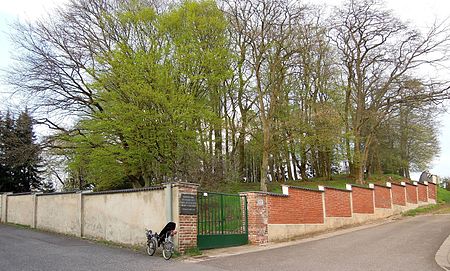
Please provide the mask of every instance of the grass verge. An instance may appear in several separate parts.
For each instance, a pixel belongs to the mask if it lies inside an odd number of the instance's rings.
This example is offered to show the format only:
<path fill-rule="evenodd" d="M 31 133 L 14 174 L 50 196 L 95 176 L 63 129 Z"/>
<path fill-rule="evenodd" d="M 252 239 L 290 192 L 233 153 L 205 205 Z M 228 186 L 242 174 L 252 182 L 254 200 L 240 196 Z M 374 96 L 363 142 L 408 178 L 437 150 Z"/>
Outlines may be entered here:
<path fill-rule="evenodd" d="M 403 216 L 415 216 L 421 214 L 425 214 L 432 213 L 437 210 L 441 207 L 441 204 L 431 204 L 433 205 L 428 205 L 424 206 L 414 209 L 407 211 L 403 213 Z"/>
<path fill-rule="evenodd" d="M 202 251 L 197 247 L 193 247 L 186 249 L 184 256 L 188 257 L 192 257 L 202 255 Z"/>
<path fill-rule="evenodd" d="M 448 191 L 442 188 L 438 187 L 437 194 L 437 204 L 423 206 L 403 213 L 403 216 L 414 216 L 424 214 L 446 214 L 450 213 L 450 191 Z"/>

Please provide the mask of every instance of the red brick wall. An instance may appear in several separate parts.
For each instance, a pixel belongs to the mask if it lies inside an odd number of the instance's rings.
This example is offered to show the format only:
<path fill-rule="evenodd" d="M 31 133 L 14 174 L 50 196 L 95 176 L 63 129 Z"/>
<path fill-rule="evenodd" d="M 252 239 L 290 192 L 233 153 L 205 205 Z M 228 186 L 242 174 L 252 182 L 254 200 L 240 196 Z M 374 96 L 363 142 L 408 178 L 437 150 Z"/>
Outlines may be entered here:
<path fill-rule="evenodd" d="M 406 204 L 406 189 L 404 186 L 392 183 L 392 198 L 393 204 L 398 205 L 405 206 Z"/>
<path fill-rule="evenodd" d="M 177 225 L 178 237 L 178 242 L 179 246 L 178 248 L 179 252 L 183 254 L 188 248 L 197 247 L 197 215 L 179 215 L 179 225 Z M 179 186 L 179 196 L 182 193 L 187 193 L 197 195 L 197 185 L 191 184 L 178 183 L 174 185 Z"/>
<path fill-rule="evenodd" d="M 352 217 L 351 202 L 351 192 L 347 191 L 329 188 L 325 188 L 325 207 L 326 213 L 325 211 L 327 217 Z"/>
<path fill-rule="evenodd" d="M 419 182 L 417 187 L 418 189 L 418 201 L 425 202 L 429 201 L 428 200 L 427 191 L 427 186 L 424 184 L 420 183 Z"/>
<path fill-rule="evenodd" d="M 188 248 L 196 247 L 197 245 L 197 215 L 179 215 L 178 235 L 179 241 L 179 251 L 180 253 L 184 253 Z"/>
<path fill-rule="evenodd" d="M 352 187 L 352 196 L 353 212 L 356 213 L 373 214 L 374 212 L 373 190 L 373 189 L 368 188 L 364 188 L 353 186 Z"/>
<path fill-rule="evenodd" d="M 267 195 L 262 193 L 254 192 L 243 193 L 243 195 L 247 195 L 248 221 L 248 234 L 249 242 L 253 244 L 263 244 L 268 242 L 268 218 L 267 199 Z"/>
<path fill-rule="evenodd" d="M 249 239 L 250 243 L 257 244 L 263 244 L 268 242 L 268 224 L 319 224 L 324 223 L 324 211 L 327 217 L 352 217 L 352 212 L 369 214 L 374 213 L 374 208 L 391 208 L 393 204 L 404 206 L 406 202 L 417 203 L 417 193 L 416 186 L 407 183 L 405 187 L 395 184 L 390 187 L 375 185 L 374 189 L 352 186 L 352 191 L 348 191 L 340 189 L 335 189 L 326 187 L 324 192 L 316 190 L 294 187 L 289 187 L 289 195 L 277 195 L 268 193 L 256 192 L 246 192 L 248 205 Z M 431 198 L 436 198 L 436 185 L 429 183 L 428 196 Z M 325 211 L 322 205 L 325 204 Z"/>
<path fill-rule="evenodd" d="M 407 198 L 407 202 L 410 203 L 416 204 L 418 203 L 417 194 L 417 188 L 416 186 L 412 184 L 406 183 Z"/>
<path fill-rule="evenodd" d="M 375 186 L 375 207 L 378 208 L 391 208 L 391 189 L 387 187 L 376 185 Z"/>
<path fill-rule="evenodd" d="M 323 192 L 319 191 L 289 187 L 289 196 L 280 196 L 268 195 L 269 224 L 313 224 L 324 223 L 324 219 L 322 197 Z"/>
<path fill-rule="evenodd" d="M 436 200 L 436 195 L 437 195 L 436 191 L 437 187 L 436 184 L 432 183 L 429 183 L 428 188 L 428 198 L 431 199 L 432 199 Z"/>

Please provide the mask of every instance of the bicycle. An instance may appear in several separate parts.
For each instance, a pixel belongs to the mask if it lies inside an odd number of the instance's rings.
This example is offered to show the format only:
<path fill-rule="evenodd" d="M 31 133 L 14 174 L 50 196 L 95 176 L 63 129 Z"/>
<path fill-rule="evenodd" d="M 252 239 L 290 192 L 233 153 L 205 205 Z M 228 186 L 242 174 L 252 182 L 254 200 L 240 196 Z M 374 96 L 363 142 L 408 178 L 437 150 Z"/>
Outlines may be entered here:
<path fill-rule="evenodd" d="M 146 248 L 148 256 L 153 256 L 156 251 L 156 249 L 162 245 L 162 254 L 164 259 L 169 260 L 172 256 L 174 252 L 174 248 L 173 237 L 176 233 L 176 223 L 172 222 L 169 222 L 158 235 L 157 231 L 153 233 L 152 230 L 146 229 L 147 243 Z"/>

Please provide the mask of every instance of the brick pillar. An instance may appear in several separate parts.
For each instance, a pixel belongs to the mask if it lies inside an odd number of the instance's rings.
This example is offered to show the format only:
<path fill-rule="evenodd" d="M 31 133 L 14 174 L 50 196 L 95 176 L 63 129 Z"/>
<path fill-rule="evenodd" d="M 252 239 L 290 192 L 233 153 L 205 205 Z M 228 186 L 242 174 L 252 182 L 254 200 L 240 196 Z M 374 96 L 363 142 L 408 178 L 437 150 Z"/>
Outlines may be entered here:
<path fill-rule="evenodd" d="M 198 188 L 198 184 L 178 182 L 178 183 L 169 184 L 173 187 L 172 194 L 172 206 L 174 222 L 178 223 L 177 224 L 177 242 L 176 242 L 178 251 L 182 254 L 189 248 L 197 247 L 197 212 L 189 214 L 181 214 L 180 201 L 182 195 L 194 196 L 196 199 Z"/>
<path fill-rule="evenodd" d="M 375 184 L 375 190 L 374 188 L 375 198 L 375 208 L 380 208 L 391 209 L 392 207 L 391 188 L 389 187 Z"/>
<path fill-rule="evenodd" d="M 431 182 L 429 183 L 428 184 L 428 199 L 435 200 L 436 202 L 437 198 L 437 185 L 435 183 Z"/>
<path fill-rule="evenodd" d="M 246 192 L 240 194 L 247 196 L 248 220 L 248 236 L 250 244 L 264 244 L 268 242 L 268 207 L 267 194 L 259 192 Z"/>
<path fill-rule="evenodd" d="M 392 193 L 392 201 L 394 205 L 406 206 L 406 186 L 404 182 L 403 182 L 400 184 L 392 183 L 391 191 Z"/>
<path fill-rule="evenodd" d="M 417 184 L 413 183 L 405 183 L 406 187 L 407 199 L 407 203 L 418 204 L 417 189 Z"/>
<path fill-rule="evenodd" d="M 417 189 L 418 193 L 418 201 L 423 202 L 427 202 L 428 200 L 428 183 L 418 183 Z"/>

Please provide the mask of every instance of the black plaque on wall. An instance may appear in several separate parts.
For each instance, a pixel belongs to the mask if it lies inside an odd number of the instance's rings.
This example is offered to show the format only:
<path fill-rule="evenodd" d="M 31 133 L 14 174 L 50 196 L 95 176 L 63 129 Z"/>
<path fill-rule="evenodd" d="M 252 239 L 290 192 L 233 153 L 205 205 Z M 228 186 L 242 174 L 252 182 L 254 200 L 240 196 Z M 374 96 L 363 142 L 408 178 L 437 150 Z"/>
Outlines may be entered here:
<path fill-rule="evenodd" d="M 188 194 L 182 193 L 180 199 L 180 214 L 183 215 L 196 215 L 197 213 L 197 198 L 195 194 Z"/>

